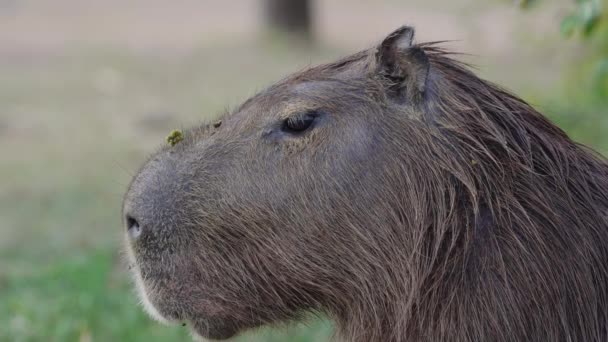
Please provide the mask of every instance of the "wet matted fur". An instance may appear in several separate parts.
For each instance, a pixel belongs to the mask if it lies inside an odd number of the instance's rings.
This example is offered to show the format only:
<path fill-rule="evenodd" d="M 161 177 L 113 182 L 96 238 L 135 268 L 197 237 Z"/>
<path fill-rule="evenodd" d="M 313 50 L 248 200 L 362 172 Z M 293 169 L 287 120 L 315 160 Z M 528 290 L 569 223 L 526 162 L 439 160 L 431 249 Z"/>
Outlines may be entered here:
<path fill-rule="evenodd" d="M 413 44 L 413 29 L 404 26 L 388 36 L 380 45 L 330 64 L 313 67 L 290 76 L 250 99 L 216 124 L 187 130 L 182 141 L 155 153 L 134 178 L 125 197 L 124 210 L 129 258 L 141 297 L 148 311 L 159 320 L 186 322 L 198 336 L 223 340 L 252 327 L 299 319 L 306 311 L 326 315 L 336 323 L 337 338 L 347 341 L 608 341 L 608 164 L 601 156 L 572 140 L 527 103 L 499 87 L 481 79 L 435 44 Z"/>

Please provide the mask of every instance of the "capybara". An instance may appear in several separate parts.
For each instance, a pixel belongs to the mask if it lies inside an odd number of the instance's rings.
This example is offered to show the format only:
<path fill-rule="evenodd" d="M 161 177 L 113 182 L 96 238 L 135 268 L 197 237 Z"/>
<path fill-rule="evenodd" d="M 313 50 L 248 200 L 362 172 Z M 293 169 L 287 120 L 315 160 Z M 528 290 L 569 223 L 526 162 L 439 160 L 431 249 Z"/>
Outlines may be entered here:
<path fill-rule="evenodd" d="M 296 321 L 310 312 L 333 320 L 338 340 L 362 342 L 424 341 L 608 341 L 608 163 L 602 156 L 575 142 L 526 102 L 476 75 L 436 43 L 414 43 L 414 30 L 404 25 L 386 37 L 379 45 L 329 64 L 312 67 L 291 75 L 257 94 L 215 123 L 172 134 L 172 141 L 151 157 L 135 176 L 125 196 L 123 210 L 128 258 L 144 306 L 155 319 L 188 325 L 198 337 L 222 340 L 254 327 Z"/>

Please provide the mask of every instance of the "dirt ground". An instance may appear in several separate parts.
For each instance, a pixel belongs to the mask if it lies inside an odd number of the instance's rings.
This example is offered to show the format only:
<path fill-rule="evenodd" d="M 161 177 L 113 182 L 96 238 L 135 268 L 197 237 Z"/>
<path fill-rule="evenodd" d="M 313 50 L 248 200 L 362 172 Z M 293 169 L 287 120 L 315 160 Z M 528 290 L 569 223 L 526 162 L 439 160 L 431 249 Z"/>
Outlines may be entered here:
<path fill-rule="evenodd" d="M 419 41 L 449 40 L 446 45 L 457 51 L 468 53 L 463 58 L 476 66 L 482 75 L 530 97 L 551 93 L 559 82 L 562 67 L 576 56 L 575 42 L 559 38 L 558 23 L 568 0 L 524 12 L 510 1 L 452 0 L 373 1 L 369 0 L 318 0 L 313 2 L 316 48 L 275 44 L 264 39 L 259 0 L 224 1 L 220 0 L 133 0 L 129 1 L 57 0 L 0 0 L 0 177 L 0 245 L 14 249 L 36 235 L 47 249 L 54 250 L 80 243 L 95 245 L 112 237 L 109 243 L 116 244 L 120 234 L 101 234 L 110 226 L 118 226 L 121 196 L 137 164 L 160 143 L 168 130 L 204 121 L 251 95 L 257 90 L 292 71 L 368 47 L 400 25 L 409 24 L 417 27 Z"/>
<path fill-rule="evenodd" d="M 444 44 L 457 51 L 467 53 L 463 58 L 477 67 L 482 75 L 519 92 L 534 96 L 551 93 L 558 83 L 563 65 L 574 58 L 573 42 L 559 38 L 558 21 L 569 1 L 559 0 L 561 4 L 522 11 L 510 1 L 462 0 L 415 0 L 409 1 L 333 0 L 313 1 L 316 48 L 276 44 L 264 39 L 260 0 L 223 1 L 219 0 L 133 0 L 129 1 L 57 0 L 0 0 L 0 174 L 3 184 L 0 188 L 0 245 L 15 248 L 35 235 L 48 239 L 43 245 L 52 251 L 78 243 L 96 244 L 110 236 L 114 245 L 120 234 L 96 234 L 111 226 L 118 226 L 121 196 L 137 164 L 161 142 L 164 134 L 174 127 L 189 126 L 211 117 L 251 95 L 257 90 L 295 70 L 371 46 L 399 25 L 407 24 L 416 26 L 419 41 L 449 40 Z"/>
<path fill-rule="evenodd" d="M 217 44 L 228 45 L 235 42 L 256 40 L 262 28 L 260 0 L 223 1 L 219 0 L 133 0 L 129 1 L 57 0 L 50 1 L 18 0 L 0 0 L 0 62 L 40 60 L 49 55 L 53 56 L 62 55 L 73 49 L 83 50 L 98 47 L 112 47 L 126 51 L 167 56 L 190 54 L 201 46 Z M 318 0 L 313 2 L 316 38 L 322 45 L 342 48 L 346 51 L 365 48 L 399 25 L 408 24 L 417 26 L 419 40 L 454 40 L 449 46 L 478 57 L 475 61 L 490 72 L 508 79 L 513 72 L 510 68 L 522 68 L 532 72 L 526 79 L 538 79 L 539 83 L 552 81 L 550 76 L 569 55 L 563 53 L 569 45 L 558 38 L 557 22 L 570 3 L 566 0 L 554 0 L 548 5 L 524 13 L 509 0 L 409 0 L 374 1 L 370 0 Z"/>

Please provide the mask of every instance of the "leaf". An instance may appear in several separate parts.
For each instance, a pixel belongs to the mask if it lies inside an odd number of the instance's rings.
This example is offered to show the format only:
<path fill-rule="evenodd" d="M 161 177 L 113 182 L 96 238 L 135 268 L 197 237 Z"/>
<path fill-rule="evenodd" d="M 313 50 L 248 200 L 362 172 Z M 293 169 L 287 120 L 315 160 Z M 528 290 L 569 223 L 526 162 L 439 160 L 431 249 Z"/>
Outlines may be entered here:
<path fill-rule="evenodd" d="M 589 21 L 584 24 L 583 29 L 583 36 L 585 37 L 589 37 L 593 32 L 598 25 L 597 25 L 599 21 L 598 18 L 594 18 L 594 19 Z"/>
<path fill-rule="evenodd" d="M 574 33 L 576 29 L 579 25 L 579 20 L 577 16 L 571 14 L 562 19 L 562 21 L 560 25 L 560 30 L 562 35 L 566 37 L 570 37 Z"/>
<path fill-rule="evenodd" d="M 580 21 L 582 28 L 582 32 L 584 37 L 589 37 L 597 25 L 599 21 L 601 14 L 601 7 L 597 1 L 592 1 L 588 0 L 580 5 L 579 10 Z"/>

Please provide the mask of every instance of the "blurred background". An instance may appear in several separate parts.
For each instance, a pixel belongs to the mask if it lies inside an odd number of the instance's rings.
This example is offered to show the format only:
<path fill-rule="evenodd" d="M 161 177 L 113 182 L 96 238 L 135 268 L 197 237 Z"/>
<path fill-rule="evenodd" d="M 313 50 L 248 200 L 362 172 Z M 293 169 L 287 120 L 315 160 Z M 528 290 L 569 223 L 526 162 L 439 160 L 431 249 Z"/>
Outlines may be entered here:
<path fill-rule="evenodd" d="M 416 26 L 418 41 L 451 40 L 443 45 L 466 54 L 461 58 L 475 66 L 480 75 L 504 86 L 531 102 L 576 139 L 607 155 L 608 151 L 608 0 L 539 0 L 535 1 L 487 0 L 247 0 L 232 1 L 212 0 L 52 0 L 0 0 L 0 341 L 190 341 L 186 327 L 165 327 L 150 320 L 137 305 L 121 255 L 123 229 L 120 214 L 122 195 L 139 164 L 162 143 L 169 130 L 207 122 L 290 72 L 372 46 L 403 23 Z M 304 324 L 247 333 L 241 341 L 327 341 L 332 333 L 331 324 L 322 318 L 312 318 Z"/>

